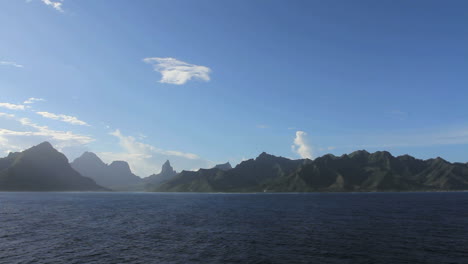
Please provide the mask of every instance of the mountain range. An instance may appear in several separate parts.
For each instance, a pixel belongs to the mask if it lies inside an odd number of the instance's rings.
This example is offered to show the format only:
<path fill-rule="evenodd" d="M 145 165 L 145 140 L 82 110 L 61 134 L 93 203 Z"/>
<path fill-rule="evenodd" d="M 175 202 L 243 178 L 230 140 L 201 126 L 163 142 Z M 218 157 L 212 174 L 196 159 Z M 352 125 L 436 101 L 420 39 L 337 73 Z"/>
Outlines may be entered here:
<path fill-rule="evenodd" d="M 312 160 L 308 159 L 293 160 L 264 153 L 260 154 L 257 158 L 244 161 L 233 168 L 229 163 L 220 164 L 210 169 L 201 169 L 197 171 L 183 171 L 177 174 L 168 160 L 162 165 L 161 172 L 142 179 L 131 172 L 129 165 L 124 161 L 114 161 L 108 166 L 94 153 L 86 152 L 70 164 L 65 156 L 52 147 L 50 143 L 45 142 L 21 152 L 10 153 L 6 158 L 0 158 L 0 191 L 104 191 L 108 190 L 131 191 L 184 192 L 324 192 L 401 191 L 437 191 L 468 190 L 468 163 L 451 163 L 439 157 L 434 159 L 422 160 L 406 155 L 394 157 L 389 152 L 383 151 L 372 153 L 362 150 L 340 156 L 329 154 Z"/>
<path fill-rule="evenodd" d="M 441 158 L 422 160 L 406 155 L 395 157 L 385 150 L 372 153 L 362 150 L 336 157 L 330 154 L 314 159 L 292 160 L 263 153 L 256 158 L 242 162 L 233 169 L 225 171 L 217 168 L 209 169 L 201 169 L 195 172 L 191 171 L 183 171 L 172 179 L 156 187 L 152 191 L 167 192 L 327 192 L 422 191 L 459 190 L 468 190 L 468 165 L 464 163 L 451 163 Z"/>

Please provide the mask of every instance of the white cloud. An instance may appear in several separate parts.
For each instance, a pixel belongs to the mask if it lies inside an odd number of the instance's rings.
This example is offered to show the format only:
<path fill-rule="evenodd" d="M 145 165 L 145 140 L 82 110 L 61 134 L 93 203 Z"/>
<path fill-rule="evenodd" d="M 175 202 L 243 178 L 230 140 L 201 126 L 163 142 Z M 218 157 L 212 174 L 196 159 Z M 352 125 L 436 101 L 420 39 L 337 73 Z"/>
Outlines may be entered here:
<path fill-rule="evenodd" d="M 43 101 L 45 101 L 45 99 L 40 98 L 36 98 L 32 97 L 23 102 L 25 104 L 32 104 L 36 102 Z"/>
<path fill-rule="evenodd" d="M 165 150 L 137 141 L 133 136 L 126 136 L 121 133 L 120 130 L 115 130 L 109 134 L 119 139 L 119 144 L 123 151 L 121 152 L 104 152 L 96 153 L 106 162 L 111 162 L 115 160 L 124 160 L 128 162 L 133 172 L 138 175 L 147 177 L 151 174 L 159 172 L 163 163 L 169 159 L 172 165 L 178 170 L 197 167 L 210 167 L 214 165 L 213 162 L 205 160 L 194 154 L 171 150 Z"/>
<path fill-rule="evenodd" d="M 209 67 L 191 64 L 178 60 L 174 58 L 162 58 L 154 57 L 152 58 L 146 58 L 142 60 L 146 63 L 152 64 L 154 71 L 160 72 L 162 76 L 161 83 L 166 83 L 180 85 L 184 84 L 188 81 L 192 79 L 197 79 L 205 81 L 209 81 L 210 77 L 209 75 L 211 71 Z"/>
<path fill-rule="evenodd" d="M 3 128 L 0 128 L 0 152 L 20 151 L 30 147 L 43 141 L 49 141 L 60 151 L 65 150 L 69 152 L 73 150 L 81 149 L 94 140 L 91 136 L 77 134 L 70 131 L 63 131 L 51 129 L 46 126 L 39 125 L 26 118 L 19 118 L 12 114 L 0 112 L 0 118 L 13 119 L 28 129 L 20 129 L 21 131 Z M 6 108 L 12 110 L 28 110 L 31 108 L 30 104 L 40 101 L 44 101 L 44 99 L 32 97 L 23 102 L 25 105 L 20 104 L 0 103 L 0 107 Z M 63 115 L 58 115 L 46 112 L 39 112 L 37 113 L 45 117 L 55 119 L 73 124 L 84 125 L 89 125 L 85 122 L 80 120 L 75 117 Z"/>
<path fill-rule="evenodd" d="M 19 68 L 23 68 L 24 66 L 15 62 L 9 61 L 0 61 L 0 65 L 11 66 Z"/>
<path fill-rule="evenodd" d="M 0 117 L 10 118 L 14 118 L 15 116 L 12 114 L 11 114 L 0 112 Z"/>
<path fill-rule="evenodd" d="M 292 146 L 291 147 L 293 151 L 303 158 L 313 159 L 312 151 L 312 148 L 308 141 L 307 137 L 307 133 L 303 131 L 296 131 L 296 137 L 294 138 L 294 142 Z"/>
<path fill-rule="evenodd" d="M 78 125 L 89 126 L 87 123 L 75 117 L 61 114 L 56 114 L 48 112 L 35 112 L 38 114 L 46 118 L 62 121 L 68 123 L 75 125 Z"/>
<path fill-rule="evenodd" d="M 26 106 L 24 105 L 17 104 L 5 103 L 0 103 L 0 107 L 6 108 L 12 110 L 25 110 Z"/>
<path fill-rule="evenodd" d="M 17 121 L 21 123 L 24 127 L 31 128 L 33 130 L 18 131 L 0 128 L 0 150 L 6 153 L 13 151 L 20 151 L 30 147 L 43 141 L 50 141 L 56 148 L 60 149 L 64 148 L 85 145 L 95 140 L 91 136 L 76 134 L 70 131 L 62 131 L 50 129 L 49 127 L 39 125 L 26 118 L 18 118 Z M 13 118 L 14 116 L 6 114 L 6 115 L 1 114 L 0 117 Z"/>
<path fill-rule="evenodd" d="M 257 128 L 264 129 L 269 128 L 269 126 L 268 125 L 260 124 L 256 126 Z"/>
<path fill-rule="evenodd" d="M 64 12 L 62 8 L 63 0 L 59 1 L 61 2 L 55 1 L 56 2 L 49 0 L 42 0 L 42 2 L 48 6 L 50 6 L 56 10 L 60 12 Z"/>
<path fill-rule="evenodd" d="M 109 134 L 118 138 L 121 146 L 129 152 L 132 153 L 139 153 L 139 154 L 147 157 L 151 157 L 151 153 L 157 153 L 170 156 L 175 156 L 182 157 L 188 159 L 199 159 L 199 157 L 195 154 L 171 150 L 165 150 L 158 148 L 154 147 L 150 145 L 139 142 L 132 136 L 124 136 L 118 129 L 113 132 Z"/>
<path fill-rule="evenodd" d="M 18 120 L 22 125 L 26 126 L 31 127 L 37 130 L 33 132 L 16 132 L 23 135 L 32 135 L 48 137 L 54 140 L 64 142 L 68 142 L 67 144 L 63 144 L 63 146 L 69 145 L 80 144 L 87 144 L 95 140 L 89 136 L 76 134 L 70 131 L 61 131 L 50 129 L 46 126 L 41 126 L 32 122 L 27 118 L 22 118 Z"/>

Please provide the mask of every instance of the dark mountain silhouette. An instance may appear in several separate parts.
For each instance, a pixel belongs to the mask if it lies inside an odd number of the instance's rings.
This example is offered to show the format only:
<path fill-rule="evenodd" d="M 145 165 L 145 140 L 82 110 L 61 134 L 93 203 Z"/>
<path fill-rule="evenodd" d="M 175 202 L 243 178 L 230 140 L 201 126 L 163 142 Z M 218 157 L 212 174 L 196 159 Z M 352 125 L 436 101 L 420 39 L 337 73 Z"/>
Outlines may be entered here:
<path fill-rule="evenodd" d="M 175 177 L 154 189 L 156 191 L 204 192 L 250 192 L 263 191 L 268 185 L 272 181 L 280 177 L 284 177 L 292 173 L 302 164 L 309 162 L 311 160 L 291 160 L 286 158 L 273 156 L 266 153 L 261 153 L 255 160 L 251 159 L 243 162 L 238 165 L 233 169 L 225 171 L 217 168 L 207 169 L 201 169 L 198 171 L 183 171 Z"/>
<path fill-rule="evenodd" d="M 152 186 L 158 185 L 170 179 L 176 175 L 177 175 L 177 173 L 173 168 L 171 165 L 169 160 L 168 160 L 162 165 L 161 172 L 158 174 L 153 174 L 145 178 L 144 177 L 144 182 Z"/>
<path fill-rule="evenodd" d="M 47 141 L 21 152 L 11 153 L 6 157 L 0 159 L 0 190 L 5 191 L 104 191 L 106 189 L 96 184 L 94 180 L 82 176 L 69 165 L 67 157 L 53 148 Z"/>
<path fill-rule="evenodd" d="M 229 162 L 222 164 L 220 164 L 215 165 L 214 169 L 215 168 L 225 171 L 232 169 L 232 167 L 230 163 Z"/>
<path fill-rule="evenodd" d="M 82 175 L 95 180 L 98 184 L 111 189 L 118 190 L 123 190 L 130 189 L 130 186 L 136 185 L 142 183 L 142 179 L 131 172 L 130 168 L 127 162 L 123 161 L 115 161 L 108 165 L 103 162 L 97 155 L 91 152 L 85 152 L 71 163 L 71 166 Z"/>
<path fill-rule="evenodd" d="M 383 151 L 372 153 L 362 150 L 338 157 L 330 154 L 313 160 L 292 160 L 263 153 L 254 160 L 248 160 L 241 163 L 233 169 L 225 171 L 216 168 L 194 172 L 183 171 L 173 179 L 168 181 L 153 190 L 160 191 L 199 192 L 260 192 L 264 191 L 277 192 L 332 192 L 355 191 L 425 191 L 448 190 L 468 190 L 468 165 L 460 163 L 450 163 L 440 158 L 425 160 L 420 160 L 408 155 L 394 157 L 389 152 Z"/>

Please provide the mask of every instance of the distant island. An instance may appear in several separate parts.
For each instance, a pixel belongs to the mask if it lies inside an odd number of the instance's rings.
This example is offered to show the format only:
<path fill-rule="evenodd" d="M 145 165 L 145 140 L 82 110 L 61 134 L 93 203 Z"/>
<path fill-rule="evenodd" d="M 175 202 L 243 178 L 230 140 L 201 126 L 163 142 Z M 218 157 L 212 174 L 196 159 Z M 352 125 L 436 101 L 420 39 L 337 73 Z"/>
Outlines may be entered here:
<path fill-rule="evenodd" d="M 110 190 L 125 191 L 180 192 L 369 192 L 392 191 L 453 191 L 468 190 L 468 163 L 451 163 L 441 158 L 422 160 L 406 155 L 395 157 L 385 150 L 372 153 L 362 150 L 340 156 L 329 154 L 312 160 L 308 159 L 293 160 L 264 153 L 260 154 L 257 158 L 244 161 L 233 168 L 229 163 L 220 164 L 210 169 L 201 169 L 197 171 L 184 171 L 177 173 L 172 167 L 169 161 L 165 161 L 160 173 L 141 178 L 133 174 L 125 161 L 115 161 L 107 166 L 95 153 L 87 152 L 70 164 L 65 156 L 53 148 L 50 143 L 45 142 L 21 152 L 11 153 L 6 157 L 0 159 L 0 191 L 106 191 Z"/>

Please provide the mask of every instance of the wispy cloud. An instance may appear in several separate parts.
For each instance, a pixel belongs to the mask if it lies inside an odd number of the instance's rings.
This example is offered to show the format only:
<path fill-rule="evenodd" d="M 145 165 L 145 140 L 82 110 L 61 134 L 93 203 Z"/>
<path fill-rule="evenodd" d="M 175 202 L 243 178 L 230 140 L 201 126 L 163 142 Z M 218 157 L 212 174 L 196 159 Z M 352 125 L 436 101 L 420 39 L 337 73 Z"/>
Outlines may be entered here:
<path fill-rule="evenodd" d="M 57 120 L 75 125 L 77 125 L 90 126 L 85 122 L 83 121 L 78 119 L 77 117 L 65 115 L 63 114 L 56 114 L 48 112 L 35 112 L 38 114 L 46 118 Z"/>
<path fill-rule="evenodd" d="M 27 118 L 22 118 L 18 120 L 22 125 L 27 126 L 33 128 L 37 130 L 36 132 L 16 132 L 24 135 L 37 135 L 42 136 L 49 137 L 55 140 L 62 141 L 75 142 L 79 144 L 86 144 L 95 140 L 89 136 L 76 134 L 70 131 L 62 131 L 50 129 L 46 126 L 42 126 L 32 122 Z"/>
<path fill-rule="evenodd" d="M 25 104 L 32 104 L 36 102 L 43 101 L 45 101 L 45 99 L 40 98 L 36 98 L 32 97 L 23 102 Z"/>
<path fill-rule="evenodd" d="M 143 59 L 144 62 L 152 65 L 154 70 L 161 73 L 162 77 L 160 81 L 162 83 L 166 83 L 180 85 L 184 84 L 188 81 L 192 79 L 198 79 L 204 81 L 210 81 L 210 75 L 211 69 L 205 66 L 196 65 L 181 61 L 174 58 L 162 58 L 154 57 Z"/>
<path fill-rule="evenodd" d="M 63 0 L 57 1 L 46 0 L 42 0 L 42 2 L 46 5 L 51 7 L 60 12 L 64 12 L 63 8 L 62 10 Z"/>
<path fill-rule="evenodd" d="M 178 151 L 170 150 L 165 150 L 146 144 L 137 141 L 134 137 L 130 136 L 125 136 L 117 129 L 109 134 L 116 137 L 119 139 L 120 145 L 130 152 L 135 153 L 152 153 L 150 152 L 157 153 L 172 156 L 176 156 L 185 158 L 190 159 L 199 159 L 200 157 L 195 154 Z"/>
<path fill-rule="evenodd" d="M 172 150 L 166 150 L 143 143 L 131 136 L 123 135 L 120 130 L 117 129 L 109 134 L 119 139 L 119 144 L 123 151 L 124 152 L 100 152 L 99 155 L 107 162 L 114 160 L 124 160 L 129 162 L 131 169 L 138 175 L 147 176 L 153 173 L 159 172 L 162 164 L 168 159 L 170 159 L 173 166 L 177 168 L 209 167 L 214 165 L 214 163 L 203 159 L 195 154 Z"/>
<path fill-rule="evenodd" d="M 23 68 L 24 66 L 15 62 L 9 61 L 0 61 L 0 65 L 9 66 L 15 67 L 18 68 Z"/>
<path fill-rule="evenodd" d="M 259 124 L 255 127 L 262 129 L 270 128 L 269 127 L 269 126 L 264 124 Z"/>
<path fill-rule="evenodd" d="M 297 153 L 300 157 L 305 158 L 312 159 L 313 157 L 312 152 L 312 148 L 308 141 L 307 134 L 306 132 L 302 131 L 296 131 L 296 135 L 294 139 L 293 144 L 291 147 L 293 151 Z"/>
<path fill-rule="evenodd" d="M 9 118 L 13 118 L 28 129 L 25 131 L 19 131 L 0 128 L 0 148 L 3 152 L 20 151 L 33 145 L 46 140 L 51 142 L 55 146 L 60 149 L 61 148 L 78 146 L 90 143 L 95 140 L 90 136 L 77 134 L 70 131 L 63 131 L 51 129 L 46 126 L 42 126 L 32 122 L 29 118 L 15 118 L 15 116 L 10 114 L 0 114 L 0 117 Z"/>
<path fill-rule="evenodd" d="M 25 110 L 26 106 L 24 105 L 19 104 L 5 103 L 0 103 L 0 107 L 5 108 L 12 110 Z"/>
<path fill-rule="evenodd" d="M 0 117 L 13 118 L 15 117 L 15 115 L 6 113 L 0 112 Z"/>

